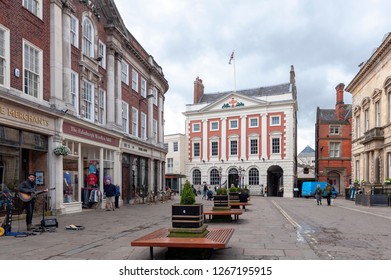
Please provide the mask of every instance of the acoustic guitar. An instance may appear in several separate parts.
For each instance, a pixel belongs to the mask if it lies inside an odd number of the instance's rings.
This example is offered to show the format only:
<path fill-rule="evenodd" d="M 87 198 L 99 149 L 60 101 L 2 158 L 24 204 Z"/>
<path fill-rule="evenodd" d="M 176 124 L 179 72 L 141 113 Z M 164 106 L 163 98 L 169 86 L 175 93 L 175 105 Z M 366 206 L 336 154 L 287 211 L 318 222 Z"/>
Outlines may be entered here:
<path fill-rule="evenodd" d="M 19 192 L 18 195 L 20 199 L 24 202 L 28 202 L 30 201 L 38 195 L 48 191 L 46 188 L 45 190 L 37 191 L 33 193 L 27 193 Z"/>

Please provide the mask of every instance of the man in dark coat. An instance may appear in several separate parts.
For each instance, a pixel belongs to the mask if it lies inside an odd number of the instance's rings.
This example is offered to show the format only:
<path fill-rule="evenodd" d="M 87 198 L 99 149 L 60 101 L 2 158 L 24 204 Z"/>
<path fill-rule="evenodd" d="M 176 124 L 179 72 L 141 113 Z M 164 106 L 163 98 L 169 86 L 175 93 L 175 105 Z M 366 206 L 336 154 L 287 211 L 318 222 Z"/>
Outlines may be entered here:
<path fill-rule="evenodd" d="M 32 228 L 32 221 L 35 202 L 35 198 L 34 195 L 36 191 L 36 187 L 35 180 L 36 179 L 35 174 L 31 173 L 30 173 L 25 181 L 22 182 L 19 187 L 19 192 L 23 194 L 27 194 L 31 198 L 27 201 L 24 201 L 24 207 L 26 211 L 26 224 L 27 230 L 31 230 Z"/>
<path fill-rule="evenodd" d="M 114 204 L 115 200 L 116 189 L 115 185 L 112 184 L 110 179 L 108 177 L 105 181 L 104 191 L 106 195 L 106 210 L 108 211 L 113 210 L 114 212 L 115 208 Z"/>

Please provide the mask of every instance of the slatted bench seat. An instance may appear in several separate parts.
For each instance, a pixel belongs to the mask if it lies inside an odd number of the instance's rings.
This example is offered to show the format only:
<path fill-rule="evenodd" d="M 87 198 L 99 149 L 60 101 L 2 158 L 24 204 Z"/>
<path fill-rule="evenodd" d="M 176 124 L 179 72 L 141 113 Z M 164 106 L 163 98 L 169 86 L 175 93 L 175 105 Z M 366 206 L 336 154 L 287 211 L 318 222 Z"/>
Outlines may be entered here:
<path fill-rule="evenodd" d="M 243 214 L 243 210 L 237 209 L 232 209 L 228 210 L 215 210 L 205 211 L 203 212 L 204 216 L 204 220 L 206 220 L 206 216 L 208 216 L 209 220 L 213 220 L 213 216 L 229 216 L 233 215 L 234 216 L 234 220 L 236 221 L 239 219 L 239 215 L 241 215 Z"/>
<path fill-rule="evenodd" d="M 240 209 L 240 205 L 241 206 L 243 207 L 241 208 L 245 210 L 246 208 L 244 207 L 251 205 L 251 203 L 245 202 L 231 202 L 230 204 L 231 208 L 236 209 Z"/>
<path fill-rule="evenodd" d="M 233 233 L 235 229 L 231 228 L 216 228 L 208 229 L 208 234 L 204 237 L 168 237 L 169 231 L 167 228 L 162 228 L 141 237 L 132 241 L 130 245 L 133 246 L 150 247 L 150 258 L 153 259 L 153 247 L 181 248 L 190 248 L 213 249 L 220 249 L 225 248 Z"/>

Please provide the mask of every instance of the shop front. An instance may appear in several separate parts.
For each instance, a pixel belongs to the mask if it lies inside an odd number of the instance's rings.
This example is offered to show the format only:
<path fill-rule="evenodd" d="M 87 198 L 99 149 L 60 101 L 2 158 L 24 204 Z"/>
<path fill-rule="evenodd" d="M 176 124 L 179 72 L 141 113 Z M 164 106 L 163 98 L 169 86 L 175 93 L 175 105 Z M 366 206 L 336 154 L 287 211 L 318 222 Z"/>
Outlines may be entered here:
<path fill-rule="evenodd" d="M 89 209 L 93 207 L 105 207 L 105 200 L 103 188 L 105 179 L 110 178 L 113 184 L 120 184 L 121 173 L 119 161 L 119 138 L 99 130 L 94 130 L 77 123 L 73 123 L 66 120 L 63 124 L 63 139 L 62 143 L 67 149 L 66 155 L 61 155 L 62 161 L 59 165 L 62 182 L 58 182 L 58 186 L 62 194 L 57 196 L 57 202 L 61 207 L 61 212 L 70 213 L 79 212 L 83 209 Z"/>
<path fill-rule="evenodd" d="M 139 197 L 141 201 L 146 202 L 148 196 L 151 197 L 156 196 L 158 192 L 163 190 L 163 177 L 164 171 L 163 169 L 165 157 L 163 150 L 161 151 L 156 148 L 127 141 L 123 141 L 122 146 L 122 199 L 125 204 L 130 203 L 131 199 Z"/>
<path fill-rule="evenodd" d="M 12 101 L 8 101 L 4 98 L 0 103 L 0 192 L 3 187 L 7 187 L 11 193 L 17 192 L 19 184 L 26 179 L 28 173 L 35 173 L 37 176 L 37 184 L 39 189 L 47 188 L 50 184 L 48 157 L 48 152 L 53 138 L 55 123 L 55 118 L 49 114 L 24 106 Z M 45 199 L 50 199 L 50 192 L 49 195 L 44 197 L 37 197 L 38 201 L 37 205 L 41 204 Z"/>

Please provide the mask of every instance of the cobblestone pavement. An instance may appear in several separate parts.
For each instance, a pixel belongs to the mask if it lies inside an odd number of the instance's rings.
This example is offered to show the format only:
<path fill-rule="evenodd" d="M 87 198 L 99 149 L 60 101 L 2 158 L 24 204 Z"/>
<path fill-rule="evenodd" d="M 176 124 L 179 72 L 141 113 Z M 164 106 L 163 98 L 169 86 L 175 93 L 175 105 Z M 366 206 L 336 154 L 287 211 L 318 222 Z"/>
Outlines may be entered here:
<path fill-rule="evenodd" d="M 125 205 L 115 211 L 106 211 L 102 209 L 87 209 L 80 213 L 56 216 L 60 226 L 53 232 L 45 232 L 32 236 L 15 238 L 10 236 L 0 237 L 1 259 L 14 260 L 18 259 L 31 260 L 48 259 L 53 260 L 87 260 L 91 259 L 106 260 L 138 260 L 149 259 L 149 247 L 131 247 L 129 242 L 141 236 L 163 227 L 167 228 L 171 227 L 171 204 L 178 202 L 180 196 L 175 196 L 173 200 L 163 203 Z M 235 231 L 228 244 L 228 249 L 215 250 L 211 258 L 218 260 L 256 260 L 260 259 L 277 260 L 306 260 L 327 259 L 327 257 L 316 253 L 310 243 L 297 233 L 295 223 L 279 208 L 279 202 L 287 204 L 305 203 L 306 199 L 296 198 L 291 199 L 276 197 L 267 197 L 251 196 L 251 204 L 237 222 L 219 223 L 208 223 L 209 227 L 232 227 Z M 391 208 L 387 207 L 365 207 L 355 206 L 353 202 L 341 198 L 336 200 L 334 206 L 355 209 L 377 215 L 390 216 Z M 154 248 L 154 255 L 156 259 L 164 259 L 167 248 Z M 12 231 L 25 231 L 24 221 L 13 221 Z M 204 203 L 204 209 L 212 209 L 213 201 L 202 200 L 199 195 L 196 201 Z M 84 230 L 68 230 L 64 228 L 70 225 L 84 226 Z M 38 224 L 43 217 L 35 216 L 33 222 Z"/>

